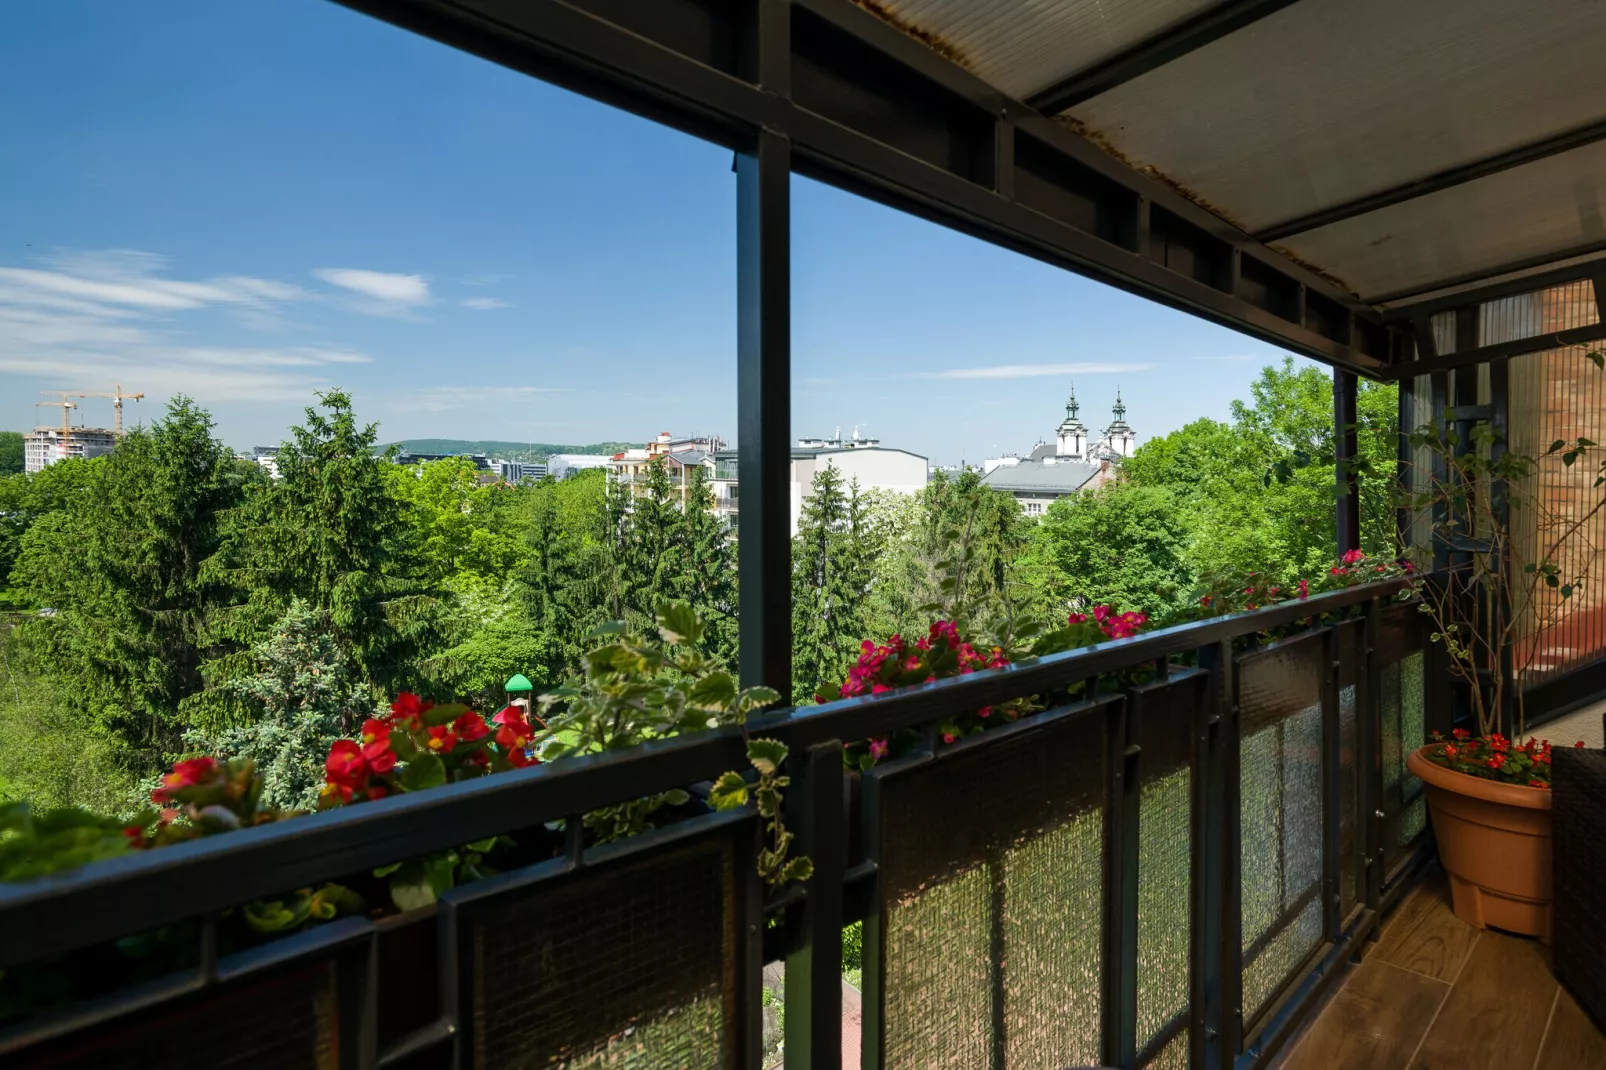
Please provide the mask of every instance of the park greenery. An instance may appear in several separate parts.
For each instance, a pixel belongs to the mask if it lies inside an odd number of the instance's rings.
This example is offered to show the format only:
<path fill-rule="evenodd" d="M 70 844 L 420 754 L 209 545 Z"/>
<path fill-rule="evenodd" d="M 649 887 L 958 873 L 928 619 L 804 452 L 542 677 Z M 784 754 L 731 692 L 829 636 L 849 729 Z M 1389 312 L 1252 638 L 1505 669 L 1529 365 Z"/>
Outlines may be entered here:
<path fill-rule="evenodd" d="M 539 694 L 584 686 L 597 628 L 618 621 L 623 635 L 648 635 L 665 603 L 685 603 L 699 619 L 698 665 L 735 669 L 738 655 L 736 544 L 711 509 L 712 491 L 699 469 L 683 492 L 657 464 L 636 496 L 593 469 L 568 479 L 484 484 L 466 458 L 394 465 L 344 392 L 324 393 L 279 450 L 277 480 L 224 447 L 206 411 L 182 397 L 108 456 L 59 462 L 34 475 L 0 475 L 0 799 L 29 799 L 39 808 L 76 804 L 104 814 L 131 813 L 175 760 L 199 754 L 251 761 L 263 778 L 263 806 L 281 810 L 311 806 L 325 783 L 324 757 L 403 691 L 486 710 L 502 706 L 504 680 L 523 672 Z M 1335 556 L 1331 464 L 1332 402 L 1330 377 L 1291 361 L 1265 369 L 1227 421 L 1200 420 L 1142 446 L 1110 487 L 1057 502 L 1038 521 L 971 471 L 940 473 L 916 496 L 861 489 L 827 467 L 807 498 L 793 547 L 794 701 L 806 702 L 846 676 L 867 637 L 925 635 L 934 617 L 963 622 L 969 635 L 1010 638 L 1025 621 L 1060 621 L 1103 605 L 1162 619 L 1243 572 L 1279 577 L 1320 574 Z M 1362 455 L 1393 459 L 1396 408 L 1392 387 L 1362 384 L 1359 427 Z M 1385 478 L 1362 466 L 1363 544 L 1370 553 L 1393 552 L 1393 506 Z"/>

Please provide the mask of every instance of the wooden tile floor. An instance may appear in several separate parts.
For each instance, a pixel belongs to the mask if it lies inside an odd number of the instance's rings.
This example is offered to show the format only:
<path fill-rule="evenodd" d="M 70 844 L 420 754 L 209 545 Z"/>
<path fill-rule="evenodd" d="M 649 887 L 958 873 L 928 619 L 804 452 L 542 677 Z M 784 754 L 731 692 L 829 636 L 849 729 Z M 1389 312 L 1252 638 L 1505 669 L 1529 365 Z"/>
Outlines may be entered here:
<path fill-rule="evenodd" d="M 1386 920 L 1381 936 L 1290 1050 L 1281 1070 L 1606 1070 L 1606 1039 L 1550 974 L 1548 949 L 1536 941 L 1471 927 L 1454 916 L 1444 875 L 1435 867 Z"/>

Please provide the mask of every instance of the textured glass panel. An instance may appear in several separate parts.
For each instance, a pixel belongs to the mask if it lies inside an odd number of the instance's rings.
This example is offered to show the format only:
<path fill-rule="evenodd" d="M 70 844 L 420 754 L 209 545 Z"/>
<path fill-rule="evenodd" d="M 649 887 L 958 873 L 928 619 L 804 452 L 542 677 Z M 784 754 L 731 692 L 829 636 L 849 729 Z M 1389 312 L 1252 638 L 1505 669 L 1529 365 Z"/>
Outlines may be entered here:
<path fill-rule="evenodd" d="M 1089 810 L 1044 834 L 1006 852 L 1004 859 L 1004 980 L 1006 1044 L 1006 1067 L 1058 1067 L 1096 1063 L 1099 1052 L 1103 834 L 1103 816 L 1098 810 Z"/>
<path fill-rule="evenodd" d="M 1062 1066 L 1096 1062 L 1099 1051 L 1105 735 L 1106 714 L 1100 710 L 1004 738 L 978 741 L 939 761 L 885 774 L 881 787 L 881 868 L 884 899 L 883 1050 L 887 1068 L 970 1068 L 990 1066 L 999 1037 L 1010 1066 Z"/>
<path fill-rule="evenodd" d="M 885 1057 L 887 1066 L 965 1067 L 991 1064 L 991 1007 L 992 871 L 984 864 L 888 905 L 885 980 L 887 1016 Z"/>
<path fill-rule="evenodd" d="M 147 1070 L 152 1067 L 216 1066 L 240 1070 L 335 1070 L 338 1066 L 336 968 L 327 962 L 319 965 L 241 987 L 192 996 L 137 1016 L 126 1026 L 114 1024 L 87 1029 L 58 1045 L 30 1052 L 14 1061 L 0 1060 L 5 1066 L 36 1066 L 80 1070 Z"/>
<path fill-rule="evenodd" d="M 1145 1050 L 1166 1027 L 1189 1010 L 1189 979 L 1192 831 L 1192 739 L 1195 705 L 1202 693 L 1198 678 L 1177 681 L 1143 695 L 1140 767 L 1137 910 L 1138 950 L 1136 1043 L 1139 1051 Z"/>
<path fill-rule="evenodd" d="M 1425 729 L 1425 661 L 1423 653 L 1419 651 L 1408 656 L 1400 662 L 1400 745 L 1401 753 L 1399 771 L 1402 787 L 1402 795 L 1408 799 L 1421 791 L 1421 781 L 1405 769 L 1405 757 L 1426 744 Z"/>
<path fill-rule="evenodd" d="M 1324 836 L 1322 813 L 1322 711 L 1323 639 L 1318 636 L 1244 659 L 1240 664 L 1241 915 L 1246 1019 L 1253 1015 L 1323 937 L 1319 897 Z"/>
<path fill-rule="evenodd" d="M 1358 804 L 1356 751 L 1357 715 L 1357 689 L 1354 684 L 1340 689 L 1340 783 L 1340 917 L 1346 919 L 1359 898 L 1358 879 L 1359 871 L 1356 835 L 1356 813 Z"/>
<path fill-rule="evenodd" d="M 1185 1030 L 1175 1037 L 1151 1059 L 1140 1065 L 1149 1070 L 1189 1070 L 1189 1037 Z"/>
<path fill-rule="evenodd" d="M 1245 1020 L 1250 1020 L 1284 984 L 1322 940 L 1323 932 L 1320 902 L 1318 898 L 1310 901 L 1288 924 L 1269 939 L 1259 953 L 1245 963 L 1243 979 L 1243 1004 Z"/>
<path fill-rule="evenodd" d="M 734 875 L 729 839 L 721 836 L 633 863 L 609 866 L 476 908 L 472 925 L 474 983 L 473 1028 L 474 1066 L 483 1070 L 544 1067 L 673 1070 L 735 1066 L 727 1019 L 735 1011 L 725 994 L 734 990 Z"/>

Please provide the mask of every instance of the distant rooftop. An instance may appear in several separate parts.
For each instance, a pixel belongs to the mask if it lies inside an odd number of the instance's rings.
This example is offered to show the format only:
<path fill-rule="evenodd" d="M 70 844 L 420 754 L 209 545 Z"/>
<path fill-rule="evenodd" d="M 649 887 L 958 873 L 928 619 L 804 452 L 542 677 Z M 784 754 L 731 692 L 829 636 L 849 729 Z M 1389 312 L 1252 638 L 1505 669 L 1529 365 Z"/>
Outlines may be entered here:
<path fill-rule="evenodd" d="M 1068 493 L 1080 489 L 1100 472 L 1099 466 L 1073 461 L 1057 461 L 1050 464 L 1040 460 L 1024 460 L 1016 464 L 1000 466 L 982 477 L 981 483 L 994 488 L 1012 492 Z"/>

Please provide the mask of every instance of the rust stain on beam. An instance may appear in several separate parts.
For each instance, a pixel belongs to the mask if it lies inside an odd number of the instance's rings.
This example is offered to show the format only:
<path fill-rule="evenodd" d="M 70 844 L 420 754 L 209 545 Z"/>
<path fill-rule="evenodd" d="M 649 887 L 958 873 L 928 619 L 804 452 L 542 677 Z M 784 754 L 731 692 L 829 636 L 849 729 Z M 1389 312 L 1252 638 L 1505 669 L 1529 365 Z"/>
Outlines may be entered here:
<path fill-rule="evenodd" d="M 856 5 L 924 45 L 939 55 L 975 75 L 975 69 L 961 49 L 934 33 L 917 26 L 905 18 L 889 10 L 878 0 L 851 0 Z"/>

